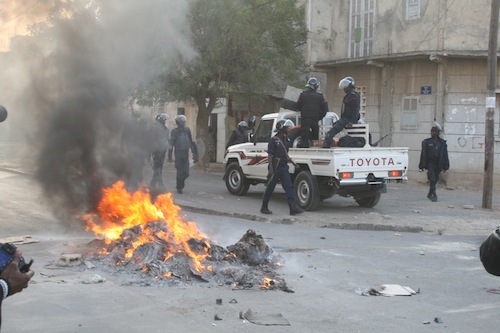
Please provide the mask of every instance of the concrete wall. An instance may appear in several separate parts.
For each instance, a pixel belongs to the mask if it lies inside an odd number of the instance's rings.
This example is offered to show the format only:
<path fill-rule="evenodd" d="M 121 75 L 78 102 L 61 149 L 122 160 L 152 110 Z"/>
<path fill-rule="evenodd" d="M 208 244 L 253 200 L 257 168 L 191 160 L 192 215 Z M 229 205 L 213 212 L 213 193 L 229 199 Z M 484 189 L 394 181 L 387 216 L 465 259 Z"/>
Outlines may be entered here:
<path fill-rule="evenodd" d="M 430 130 L 435 120 L 443 126 L 442 137 L 447 140 L 451 167 L 445 178 L 450 186 L 459 185 L 471 187 L 481 187 L 483 178 L 485 123 L 485 109 L 487 65 L 485 59 L 449 59 L 444 63 L 436 63 L 426 59 L 388 63 L 382 68 L 362 65 L 338 67 L 328 72 L 328 82 L 332 83 L 326 89 L 330 110 L 339 113 L 343 92 L 336 88 L 336 83 L 345 76 L 353 76 L 358 86 L 366 86 L 366 108 L 365 121 L 369 122 L 374 141 L 387 132 L 391 133 L 390 137 L 381 142 L 381 146 L 400 146 L 409 147 L 409 152 L 411 176 L 417 180 L 426 181 L 425 173 L 418 173 L 418 166 L 422 140 L 430 136 Z M 403 97 L 414 96 L 418 97 L 418 127 L 414 130 L 401 129 L 402 104 Z M 495 182 L 500 185 L 500 155 L 499 116 L 497 111 L 495 130 L 496 137 L 495 158 Z M 432 86 L 432 94 L 421 95 L 421 86 Z"/>
<path fill-rule="evenodd" d="M 420 0 L 420 18 L 415 20 L 406 20 L 406 1 L 394 0 L 375 0 L 374 44 L 371 56 L 376 57 L 399 54 L 434 51 L 460 52 L 483 51 L 488 47 L 489 23 L 491 0 L 474 0 L 473 2 L 465 0 Z M 310 44 L 308 48 L 309 59 L 312 63 L 317 62 L 328 61 L 348 58 L 350 1 L 309 0 L 307 10 L 310 29 Z"/>
<path fill-rule="evenodd" d="M 374 141 L 387 132 L 392 135 L 382 142 L 382 146 L 409 146 L 410 168 L 410 178 L 426 181 L 425 173 L 417 172 L 422 140 L 430 135 L 430 129 L 435 120 L 443 126 L 442 137 L 448 141 L 451 168 L 445 177 L 449 184 L 481 187 L 483 182 L 487 70 L 487 57 L 491 0 L 468 1 L 464 0 L 420 0 L 420 19 L 406 20 L 406 1 L 392 0 L 375 1 L 373 52 L 367 56 L 349 59 L 349 35 L 350 1 L 344 1 L 310 0 L 308 10 L 310 23 L 309 60 L 315 71 L 322 71 L 326 74 L 328 85 L 322 86 L 332 111 L 339 113 L 343 94 L 337 87 L 338 80 L 346 76 L 353 76 L 358 86 L 366 87 L 366 100 L 365 121 L 369 122 Z M 410 131 L 401 127 L 403 97 L 418 97 L 418 126 Z M 495 182 L 500 186 L 499 146 L 500 139 L 499 116 L 497 111 L 495 117 Z M 420 94 L 423 86 L 432 88 L 432 94 Z"/>

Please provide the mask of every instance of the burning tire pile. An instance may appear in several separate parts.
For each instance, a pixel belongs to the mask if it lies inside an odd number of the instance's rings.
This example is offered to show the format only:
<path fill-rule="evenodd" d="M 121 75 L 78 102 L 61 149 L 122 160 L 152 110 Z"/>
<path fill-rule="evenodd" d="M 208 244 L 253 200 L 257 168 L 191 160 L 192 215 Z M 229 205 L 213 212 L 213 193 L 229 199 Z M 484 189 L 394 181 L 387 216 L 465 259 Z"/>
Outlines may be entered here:
<path fill-rule="evenodd" d="M 180 208 L 174 204 L 170 193 L 158 196 L 153 204 L 147 190 L 139 190 L 131 194 L 125 189 L 123 183 L 119 182 L 109 188 L 105 189 L 96 214 L 81 216 L 87 222 L 87 229 L 91 230 L 99 237 L 89 244 L 92 250 L 85 256 L 94 264 L 108 271 L 125 273 L 136 277 L 135 281 L 140 284 L 176 285 L 190 283 L 210 283 L 222 286 L 229 286 L 234 289 L 250 289 L 255 288 L 292 292 L 276 271 L 281 265 L 280 259 L 264 241 L 263 237 L 252 230 L 248 230 L 238 242 L 225 248 L 212 242 L 200 232 L 194 223 L 184 221 L 179 215 Z"/>

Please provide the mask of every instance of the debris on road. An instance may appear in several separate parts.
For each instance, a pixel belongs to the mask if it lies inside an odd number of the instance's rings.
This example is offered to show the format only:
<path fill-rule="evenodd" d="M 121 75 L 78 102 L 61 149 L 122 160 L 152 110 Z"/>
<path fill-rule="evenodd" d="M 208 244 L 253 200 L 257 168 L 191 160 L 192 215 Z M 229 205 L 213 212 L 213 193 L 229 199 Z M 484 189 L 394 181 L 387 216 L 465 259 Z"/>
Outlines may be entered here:
<path fill-rule="evenodd" d="M 411 288 L 407 286 L 403 286 L 395 284 L 385 284 L 375 288 L 371 288 L 369 291 L 369 295 L 378 296 L 409 296 L 417 294 L 418 293 Z"/>
<path fill-rule="evenodd" d="M 106 281 L 106 279 L 100 275 L 98 274 L 92 274 L 94 275 L 90 276 L 88 280 L 81 282 L 84 284 L 93 284 L 102 283 Z"/>
<path fill-rule="evenodd" d="M 11 243 L 15 245 L 28 244 L 32 243 L 36 243 L 41 242 L 37 239 L 31 237 L 33 236 L 27 235 L 23 235 L 25 236 L 17 236 L 2 238 L 0 239 L 0 243 Z"/>
<path fill-rule="evenodd" d="M 81 265 L 83 263 L 81 254 L 62 254 L 60 258 L 57 263 L 58 266 L 68 267 L 77 266 Z"/>
<path fill-rule="evenodd" d="M 257 325 L 272 326 L 291 326 L 290 322 L 280 313 L 269 313 L 263 314 L 255 312 L 250 309 L 249 308 L 245 314 L 244 313 L 244 318 L 250 322 Z"/>

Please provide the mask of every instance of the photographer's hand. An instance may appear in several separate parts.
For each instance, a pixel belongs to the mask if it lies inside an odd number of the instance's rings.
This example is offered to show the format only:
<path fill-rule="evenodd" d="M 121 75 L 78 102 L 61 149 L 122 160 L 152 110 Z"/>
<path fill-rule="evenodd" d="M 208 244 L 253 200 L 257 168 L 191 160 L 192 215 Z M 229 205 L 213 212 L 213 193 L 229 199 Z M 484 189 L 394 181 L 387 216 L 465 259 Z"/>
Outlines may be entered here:
<path fill-rule="evenodd" d="M 17 250 L 15 254 L 12 262 L 6 267 L 2 273 L 0 273 L 0 278 L 4 279 L 8 282 L 9 286 L 9 296 L 22 291 L 23 289 L 28 287 L 29 280 L 34 276 L 34 272 L 30 269 L 27 273 L 22 273 L 19 269 L 19 261 L 21 257 L 21 251 Z"/>

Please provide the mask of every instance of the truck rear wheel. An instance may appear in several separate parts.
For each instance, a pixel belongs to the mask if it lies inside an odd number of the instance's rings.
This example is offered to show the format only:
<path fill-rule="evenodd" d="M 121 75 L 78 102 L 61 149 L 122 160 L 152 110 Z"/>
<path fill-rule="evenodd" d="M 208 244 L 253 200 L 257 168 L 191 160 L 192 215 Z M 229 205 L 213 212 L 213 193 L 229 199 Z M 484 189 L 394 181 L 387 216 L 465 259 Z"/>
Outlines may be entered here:
<path fill-rule="evenodd" d="M 297 204 L 302 208 L 308 211 L 316 210 L 320 202 L 320 196 L 317 182 L 315 177 L 308 171 L 302 171 L 296 176 L 294 184 L 295 199 Z"/>
<path fill-rule="evenodd" d="M 377 205 L 381 196 L 381 193 L 377 191 L 373 195 L 360 197 L 356 198 L 355 199 L 359 206 L 367 208 L 372 208 Z"/>
<path fill-rule="evenodd" d="M 227 166 L 224 177 L 227 189 L 231 194 L 239 196 L 244 196 L 248 192 L 250 185 L 238 164 L 239 163 L 233 162 Z"/>

